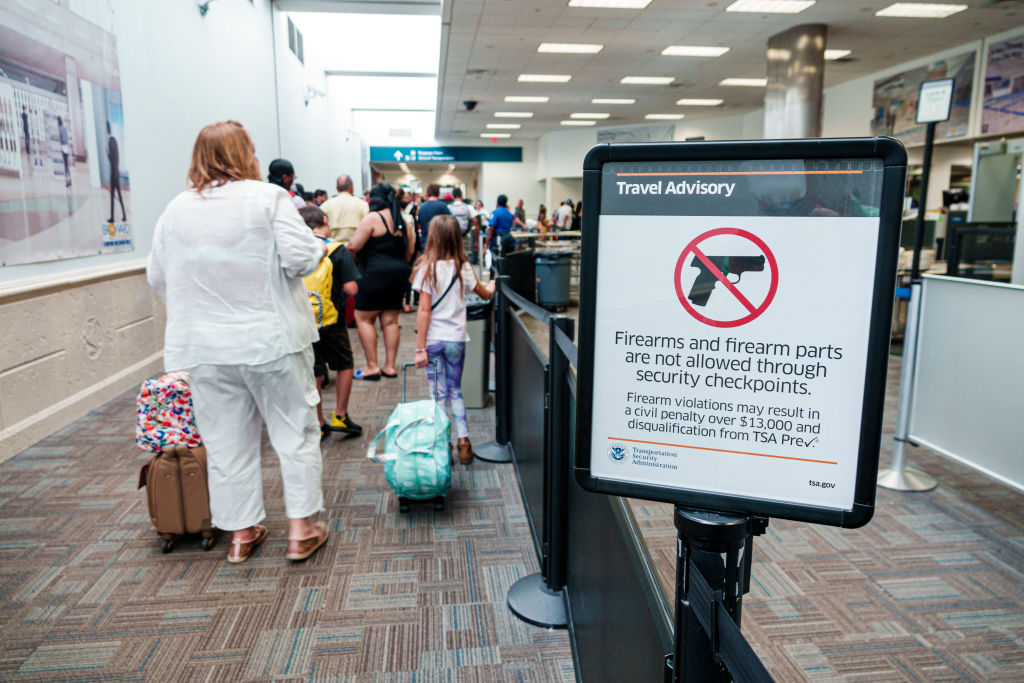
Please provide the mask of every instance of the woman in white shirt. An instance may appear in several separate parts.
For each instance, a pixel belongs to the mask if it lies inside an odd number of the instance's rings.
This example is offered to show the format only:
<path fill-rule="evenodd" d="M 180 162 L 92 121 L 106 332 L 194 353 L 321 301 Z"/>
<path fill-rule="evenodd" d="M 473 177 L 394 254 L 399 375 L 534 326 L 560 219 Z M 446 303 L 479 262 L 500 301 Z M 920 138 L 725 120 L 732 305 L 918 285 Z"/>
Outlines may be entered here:
<path fill-rule="evenodd" d="M 305 560 L 327 540 L 327 525 L 308 519 L 322 509 L 320 432 L 315 410 L 319 398 L 312 372 L 312 343 L 318 335 L 301 277 L 314 271 L 325 254 L 325 244 L 313 236 L 283 189 L 261 181 L 251 138 L 239 122 L 227 121 L 204 126 L 196 141 L 188 176 L 190 187 L 172 200 L 158 220 L 147 269 L 148 282 L 167 305 L 164 357 L 166 371 L 184 370 L 189 373 L 197 423 L 207 450 L 212 525 L 233 532 L 228 562 L 243 562 L 267 537 L 262 491 L 260 455 L 261 424 L 266 421 L 269 437 L 280 460 L 289 528 L 288 559 Z"/>

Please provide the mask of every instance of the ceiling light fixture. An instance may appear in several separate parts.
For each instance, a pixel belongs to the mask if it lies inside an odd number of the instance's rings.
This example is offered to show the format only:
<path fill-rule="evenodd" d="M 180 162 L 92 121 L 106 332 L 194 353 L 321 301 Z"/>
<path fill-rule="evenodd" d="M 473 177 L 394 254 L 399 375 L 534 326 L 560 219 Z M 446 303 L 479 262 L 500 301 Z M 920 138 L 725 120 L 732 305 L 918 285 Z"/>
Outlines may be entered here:
<path fill-rule="evenodd" d="M 841 59 L 851 54 L 852 50 L 836 49 L 826 49 L 824 52 L 824 59 L 831 61 Z"/>
<path fill-rule="evenodd" d="M 719 86 L 737 86 L 760 87 L 767 87 L 767 78 L 726 78 L 719 82 Z"/>
<path fill-rule="evenodd" d="M 492 129 L 511 129 L 513 130 L 521 128 L 521 124 L 511 123 L 488 123 L 485 128 Z"/>
<path fill-rule="evenodd" d="M 729 12 L 768 13 L 784 13 L 795 14 L 801 12 L 815 4 L 815 0 L 737 0 L 725 9 Z"/>
<path fill-rule="evenodd" d="M 482 138 L 507 138 L 511 137 L 511 134 L 507 133 L 481 133 L 480 136 Z"/>
<path fill-rule="evenodd" d="M 902 3 L 898 2 L 876 12 L 874 16 L 889 17 L 916 18 L 944 18 L 962 11 L 968 9 L 968 5 L 927 3 Z"/>
<path fill-rule="evenodd" d="M 568 7 L 596 8 L 623 9 L 644 9 L 653 0 L 569 0 Z"/>
<path fill-rule="evenodd" d="M 606 119 L 610 117 L 610 113 L 572 113 L 570 116 L 571 119 Z"/>
<path fill-rule="evenodd" d="M 511 103 L 545 103 L 549 101 L 549 97 L 545 96 L 505 96 L 503 101 Z"/>
<path fill-rule="evenodd" d="M 564 126 L 591 126 L 596 124 L 596 122 L 592 120 L 577 120 L 563 120 L 559 123 Z"/>
<path fill-rule="evenodd" d="M 545 74 L 520 74 L 517 80 L 520 82 L 556 83 L 564 83 L 571 80 L 571 75 Z"/>
<path fill-rule="evenodd" d="M 542 53 L 582 54 L 595 54 L 601 51 L 605 47 L 601 44 L 554 43 L 542 43 L 537 47 L 537 52 Z"/>
<path fill-rule="evenodd" d="M 531 112 L 495 112 L 494 115 L 497 118 L 532 118 L 534 114 Z"/>
<path fill-rule="evenodd" d="M 647 114 L 644 119 L 655 120 L 678 120 L 683 119 L 685 115 L 681 114 Z"/>
<path fill-rule="evenodd" d="M 602 104 L 625 105 L 633 104 L 637 101 L 632 98 L 593 98 L 590 103 L 597 104 Z"/>
<path fill-rule="evenodd" d="M 648 76 L 628 76 L 621 79 L 619 83 L 626 84 L 649 85 L 667 85 L 671 83 L 675 80 L 674 77 Z"/>
<path fill-rule="evenodd" d="M 707 98 L 703 99 L 699 98 L 686 98 L 675 101 L 678 106 L 717 106 L 722 104 L 724 100 L 715 98 Z"/>
<path fill-rule="evenodd" d="M 717 57 L 726 53 L 731 49 L 727 47 L 701 46 L 674 45 L 670 45 L 660 53 L 664 56 L 708 57 Z"/>

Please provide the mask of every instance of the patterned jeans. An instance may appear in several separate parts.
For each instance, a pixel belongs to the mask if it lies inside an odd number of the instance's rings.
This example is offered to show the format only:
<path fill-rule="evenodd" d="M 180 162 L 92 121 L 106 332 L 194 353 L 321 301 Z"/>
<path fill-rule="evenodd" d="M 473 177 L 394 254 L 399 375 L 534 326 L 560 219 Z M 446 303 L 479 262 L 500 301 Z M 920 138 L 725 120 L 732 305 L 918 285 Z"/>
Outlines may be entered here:
<path fill-rule="evenodd" d="M 431 393 L 437 403 L 444 408 L 449 404 L 457 438 L 468 438 L 469 431 L 466 415 L 466 410 L 461 389 L 461 384 L 465 355 L 465 342 L 442 341 L 427 345 L 428 364 L 427 372 Z M 440 363 L 443 368 L 443 382 L 439 382 L 435 375 L 435 363 Z"/>

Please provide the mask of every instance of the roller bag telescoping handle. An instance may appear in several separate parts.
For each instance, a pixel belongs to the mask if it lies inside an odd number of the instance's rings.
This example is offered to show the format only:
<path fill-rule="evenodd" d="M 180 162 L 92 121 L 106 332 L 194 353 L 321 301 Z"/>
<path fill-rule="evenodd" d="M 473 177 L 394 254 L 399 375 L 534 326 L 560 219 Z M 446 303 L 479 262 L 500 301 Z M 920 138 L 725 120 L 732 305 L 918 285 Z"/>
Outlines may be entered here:
<path fill-rule="evenodd" d="M 406 387 L 407 379 L 406 370 L 411 367 L 415 367 L 415 362 L 408 362 L 402 365 L 402 396 L 401 403 L 407 403 L 406 392 Z M 443 364 L 439 359 L 435 359 L 433 363 L 435 371 L 435 382 L 440 381 L 443 369 Z"/>

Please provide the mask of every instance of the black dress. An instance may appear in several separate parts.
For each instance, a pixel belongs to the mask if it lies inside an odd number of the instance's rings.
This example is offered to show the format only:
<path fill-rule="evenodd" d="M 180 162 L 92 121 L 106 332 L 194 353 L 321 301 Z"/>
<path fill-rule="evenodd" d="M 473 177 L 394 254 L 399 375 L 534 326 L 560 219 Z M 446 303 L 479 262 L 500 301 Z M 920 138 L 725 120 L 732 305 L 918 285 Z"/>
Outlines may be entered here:
<path fill-rule="evenodd" d="M 398 310 L 402 309 L 402 299 L 410 279 L 411 267 L 405 257 L 407 241 L 404 232 L 391 232 L 387 230 L 387 224 L 382 212 L 377 212 L 385 226 L 386 230 L 384 234 L 370 237 L 358 253 L 358 262 L 362 275 L 358 283 L 358 289 L 355 299 L 355 309 L 363 311 Z"/>

